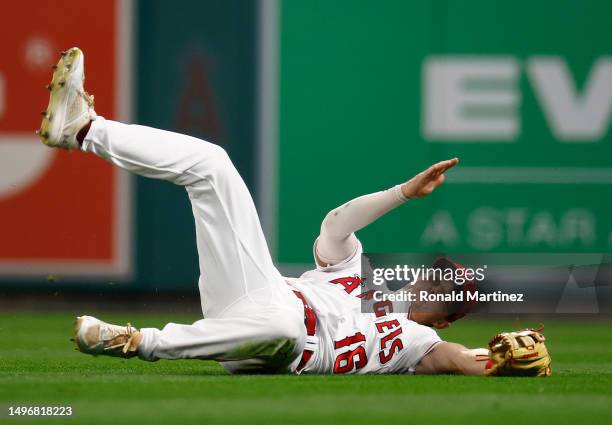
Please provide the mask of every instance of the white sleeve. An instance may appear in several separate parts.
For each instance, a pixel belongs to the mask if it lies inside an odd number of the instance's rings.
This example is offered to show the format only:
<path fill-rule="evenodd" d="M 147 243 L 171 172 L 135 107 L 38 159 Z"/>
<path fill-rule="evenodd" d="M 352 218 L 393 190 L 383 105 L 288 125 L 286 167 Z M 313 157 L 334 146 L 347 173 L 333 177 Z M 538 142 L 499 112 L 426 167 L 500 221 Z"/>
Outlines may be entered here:
<path fill-rule="evenodd" d="M 358 244 L 355 232 L 363 228 L 391 210 L 404 203 L 407 199 L 401 191 L 401 184 L 387 190 L 362 196 L 354 199 L 329 212 L 323 221 L 321 227 L 320 235 L 315 245 L 315 256 L 318 264 L 322 266 L 333 265 L 343 261 L 355 254 Z"/>

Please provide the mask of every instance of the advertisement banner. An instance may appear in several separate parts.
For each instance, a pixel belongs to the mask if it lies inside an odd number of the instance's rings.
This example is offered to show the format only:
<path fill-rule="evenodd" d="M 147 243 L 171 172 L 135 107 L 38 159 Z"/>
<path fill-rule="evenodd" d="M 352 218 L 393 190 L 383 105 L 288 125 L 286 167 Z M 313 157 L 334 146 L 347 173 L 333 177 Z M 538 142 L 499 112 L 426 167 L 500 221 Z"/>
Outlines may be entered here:
<path fill-rule="evenodd" d="M 129 178 L 106 162 L 80 152 L 68 152 L 45 147 L 34 133 L 41 121 L 40 113 L 48 104 L 48 93 L 45 89 L 51 78 L 51 67 L 59 60 L 60 51 L 77 45 L 86 53 L 86 89 L 96 96 L 96 111 L 109 119 L 128 119 L 131 97 L 129 83 L 130 34 L 127 28 L 131 16 L 128 2 L 116 1 L 102 2 L 93 7 L 88 3 L 65 0 L 50 2 L 24 0 L 4 4 L 0 24 L 3 29 L 0 63 L 0 276 L 15 278 L 32 278 L 57 274 L 96 277 L 127 277 L 131 271 Z"/>
<path fill-rule="evenodd" d="M 612 248 L 612 138 L 609 127 L 612 114 L 612 44 L 609 35 L 612 6 L 607 2 L 590 1 L 492 2 L 481 0 L 439 2 L 423 1 L 392 1 L 328 2 L 315 0 L 307 2 L 283 2 L 279 10 L 279 66 L 277 216 L 277 259 L 284 264 L 312 264 L 312 244 L 325 213 L 354 197 L 400 184 L 436 161 L 459 156 L 461 163 L 448 173 L 446 183 L 429 198 L 412 201 L 360 232 L 366 252 L 606 252 Z"/>

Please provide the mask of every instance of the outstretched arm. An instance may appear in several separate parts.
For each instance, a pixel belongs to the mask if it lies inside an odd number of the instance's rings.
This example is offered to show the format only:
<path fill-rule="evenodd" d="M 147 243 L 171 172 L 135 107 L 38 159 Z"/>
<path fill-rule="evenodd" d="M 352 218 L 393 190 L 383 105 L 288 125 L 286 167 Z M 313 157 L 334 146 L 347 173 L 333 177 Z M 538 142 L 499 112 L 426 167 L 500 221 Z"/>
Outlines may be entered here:
<path fill-rule="evenodd" d="M 446 342 L 442 342 L 436 345 L 432 351 L 425 355 L 416 368 L 416 374 L 453 374 L 476 375 L 484 375 L 486 365 L 489 358 L 488 350 L 484 348 L 469 349 L 460 344 Z"/>
<path fill-rule="evenodd" d="M 444 172 L 460 162 L 456 157 L 449 160 L 438 162 L 404 183 L 395 186 L 387 190 L 359 197 L 348 202 L 329 212 L 322 223 L 320 234 L 315 248 L 316 258 L 319 265 L 324 266 L 334 265 L 353 255 L 357 248 L 357 240 L 354 233 L 370 224 L 388 212 L 410 199 L 423 197 L 434 191 L 444 180 Z"/>

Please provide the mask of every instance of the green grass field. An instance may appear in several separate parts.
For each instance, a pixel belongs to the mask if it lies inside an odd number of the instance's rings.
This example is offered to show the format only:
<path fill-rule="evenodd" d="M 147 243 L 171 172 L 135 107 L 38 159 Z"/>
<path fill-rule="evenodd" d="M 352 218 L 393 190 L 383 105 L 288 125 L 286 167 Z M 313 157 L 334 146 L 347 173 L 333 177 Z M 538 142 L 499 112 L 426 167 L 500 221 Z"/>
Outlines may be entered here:
<path fill-rule="evenodd" d="M 0 422 L 15 423 L 128 424 L 140 423 L 155 424 L 311 424 L 334 423 L 342 424 L 431 423 L 473 424 L 526 423 L 577 424 L 612 423 L 612 321 L 547 321 L 546 331 L 553 360 L 554 375 L 550 378 L 489 378 L 450 376 L 229 376 L 216 363 L 199 361 L 163 361 L 148 363 L 136 359 L 96 358 L 78 353 L 69 341 L 73 318 L 70 314 L 50 313 L 0 313 Z M 512 320 L 463 320 L 440 334 L 445 339 L 480 347 L 496 331 L 515 328 Z M 74 407 L 72 419 L 8 417 L 8 407 L 20 405 L 64 405 Z M 102 315 L 103 319 L 120 323 L 129 320 L 136 326 L 160 326 L 167 321 L 192 322 L 196 317 L 172 317 L 156 314 L 113 314 Z"/>

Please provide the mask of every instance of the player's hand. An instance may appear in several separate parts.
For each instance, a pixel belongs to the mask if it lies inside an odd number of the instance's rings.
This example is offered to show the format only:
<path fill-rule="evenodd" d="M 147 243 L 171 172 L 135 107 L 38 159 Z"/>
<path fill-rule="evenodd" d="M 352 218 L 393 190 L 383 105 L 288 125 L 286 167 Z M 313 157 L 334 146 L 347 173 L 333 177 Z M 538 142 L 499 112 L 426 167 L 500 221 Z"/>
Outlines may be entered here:
<path fill-rule="evenodd" d="M 427 169 L 415 176 L 407 182 L 402 185 L 402 193 L 407 199 L 424 197 L 434 191 L 445 180 L 444 172 L 445 172 L 460 162 L 458 158 L 451 159 L 439 162 L 431 166 Z"/>

